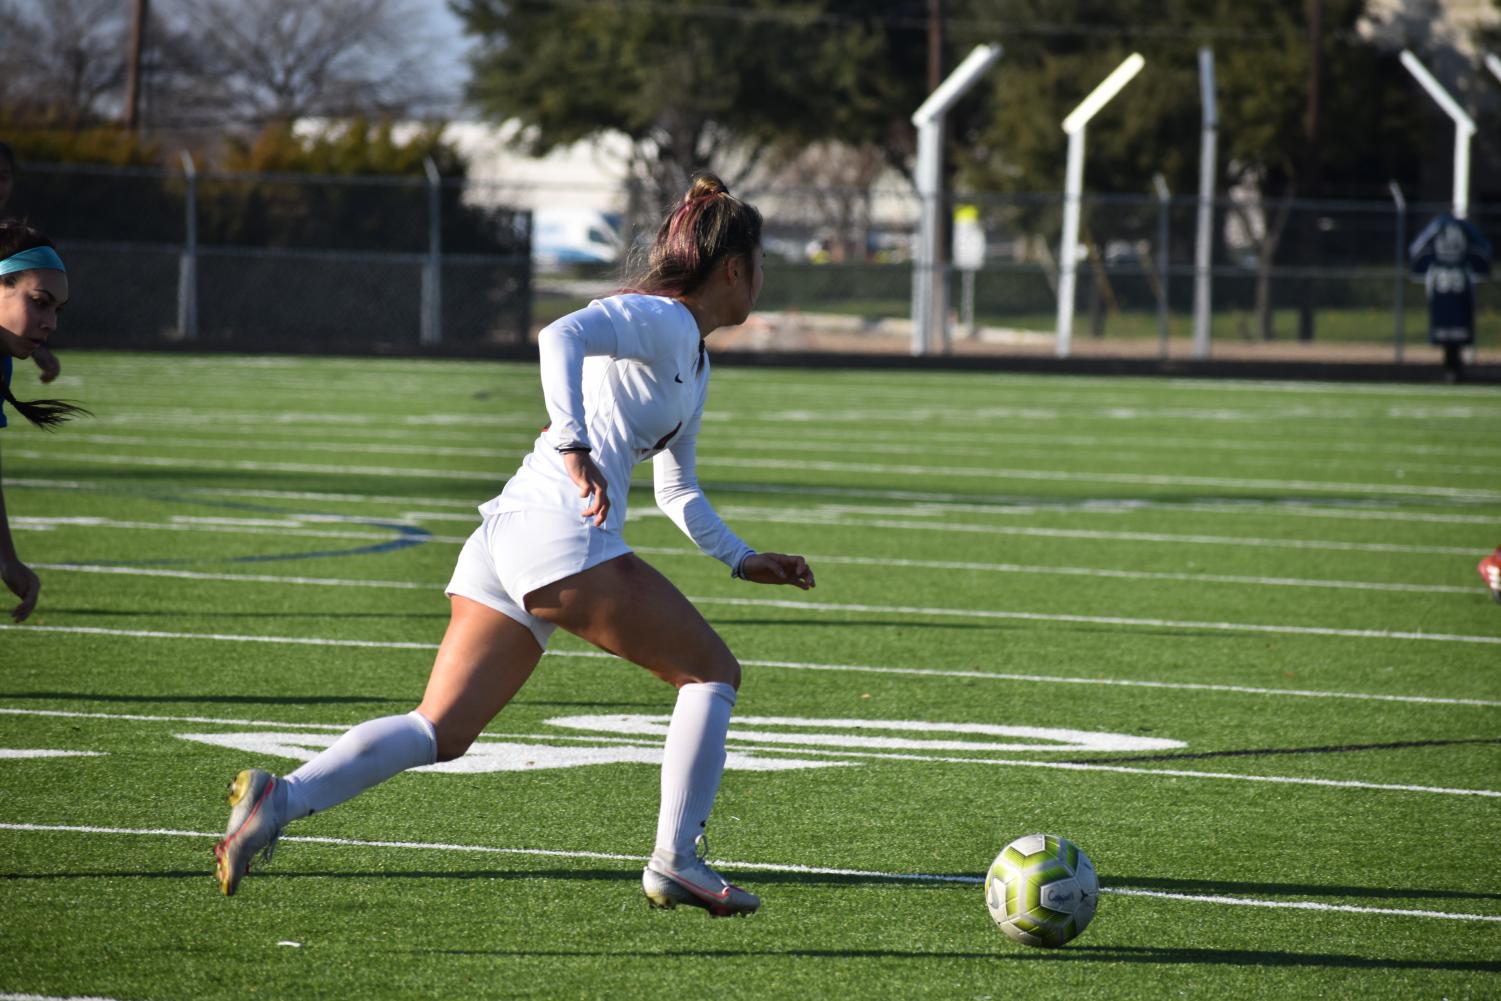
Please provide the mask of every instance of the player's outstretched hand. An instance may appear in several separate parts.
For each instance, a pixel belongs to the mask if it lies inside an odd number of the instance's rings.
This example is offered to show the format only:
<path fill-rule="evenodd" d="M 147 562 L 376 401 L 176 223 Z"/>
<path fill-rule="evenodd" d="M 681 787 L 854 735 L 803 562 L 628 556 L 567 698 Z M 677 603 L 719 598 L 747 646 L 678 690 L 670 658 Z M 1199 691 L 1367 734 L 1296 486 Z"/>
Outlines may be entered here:
<path fill-rule="evenodd" d="M 37 346 L 34 350 L 31 357 L 39 369 L 39 380 L 45 384 L 50 383 L 57 378 L 60 372 L 60 363 L 56 357 L 46 345 L 42 344 Z"/>
<path fill-rule="evenodd" d="M 587 452 L 563 452 L 563 461 L 569 477 L 579 489 L 579 497 L 588 499 L 588 504 L 581 513 L 581 518 L 592 519 L 596 526 L 604 527 L 610 506 L 607 483 L 603 474 Z"/>
<path fill-rule="evenodd" d="M 740 573 L 743 578 L 757 583 L 770 584 L 790 584 L 805 590 L 812 589 L 815 585 L 813 572 L 803 557 L 769 552 L 751 554 L 741 564 Z"/>
<path fill-rule="evenodd" d="M 16 623 L 23 622 L 31 613 L 37 604 L 40 588 L 40 580 L 32 570 L 18 560 L 6 563 L 0 563 L 0 578 L 8 589 L 22 600 L 11 612 L 12 617 Z"/>

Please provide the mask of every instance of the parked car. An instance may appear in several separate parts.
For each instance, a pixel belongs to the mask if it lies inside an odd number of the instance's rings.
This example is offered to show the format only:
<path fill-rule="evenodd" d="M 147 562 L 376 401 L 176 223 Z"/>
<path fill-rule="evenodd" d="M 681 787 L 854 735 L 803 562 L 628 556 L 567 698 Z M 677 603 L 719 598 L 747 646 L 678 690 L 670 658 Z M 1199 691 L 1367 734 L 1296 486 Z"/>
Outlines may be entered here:
<path fill-rule="evenodd" d="M 535 211 L 533 217 L 533 255 L 537 269 L 556 270 L 582 264 L 613 264 L 619 259 L 622 249 L 619 215 L 591 209 L 575 208 L 542 208 Z"/>

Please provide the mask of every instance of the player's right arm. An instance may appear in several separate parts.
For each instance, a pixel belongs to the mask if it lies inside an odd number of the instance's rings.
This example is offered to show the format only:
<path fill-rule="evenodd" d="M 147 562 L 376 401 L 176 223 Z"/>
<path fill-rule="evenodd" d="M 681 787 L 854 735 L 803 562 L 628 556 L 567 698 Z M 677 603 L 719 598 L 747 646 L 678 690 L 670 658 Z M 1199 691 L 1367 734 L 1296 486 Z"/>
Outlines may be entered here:
<path fill-rule="evenodd" d="M 538 335 L 540 370 L 545 405 L 550 419 L 547 438 L 561 456 L 565 471 L 587 503 L 580 515 L 603 527 L 610 505 L 607 480 L 592 458 L 583 397 L 583 364 L 586 356 L 614 354 L 617 347 L 615 328 L 604 311 L 592 305 L 561 318 L 545 327 Z"/>

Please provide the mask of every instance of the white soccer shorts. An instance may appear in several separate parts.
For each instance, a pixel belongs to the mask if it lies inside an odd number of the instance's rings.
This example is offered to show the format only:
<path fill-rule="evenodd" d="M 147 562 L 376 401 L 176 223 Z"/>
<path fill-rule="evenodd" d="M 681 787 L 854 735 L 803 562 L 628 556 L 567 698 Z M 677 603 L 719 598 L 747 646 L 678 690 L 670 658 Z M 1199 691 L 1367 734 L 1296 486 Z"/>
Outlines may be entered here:
<path fill-rule="evenodd" d="M 620 534 L 600 528 L 572 513 L 532 509 L 502 512 L 488 516 L 465 543 L 444 593 L 475 600 L 526 626 L 544 650 L 555 626 L 527 612 L 523 603 L 525 596 L 544 586 L 631 552 Z"/>

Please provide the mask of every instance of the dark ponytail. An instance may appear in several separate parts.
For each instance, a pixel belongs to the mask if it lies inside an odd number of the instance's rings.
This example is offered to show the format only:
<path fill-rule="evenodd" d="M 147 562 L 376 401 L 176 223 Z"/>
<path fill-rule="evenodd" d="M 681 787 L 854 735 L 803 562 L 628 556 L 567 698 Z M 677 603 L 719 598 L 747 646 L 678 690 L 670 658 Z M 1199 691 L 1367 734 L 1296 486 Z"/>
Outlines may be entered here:
<path fill-rule="evenodd" d="M 28 401 L 21 401 L 15 398 L 7 382 L 0 380 L 0 396 L 22 416 L 38 427 L 50 431 L 70 418 L 76 416 L 92 416 L 91 412 L 84 408 L 61 400 L 43 399 Z"/>
<path fill-rule="evenodd" d="M 624 291 L 667 296 L 677 296 L 692 292 L 707 279 L 715 266 L 728 255 L 750 256 L 761 243 L 762 217 L 755 207 L 731 195 L 721 179 L 711 173 L 696 174 L 690 189 L 661 225 L 644 267 Z"/>
<path fill-rule="evenodd" d="M 33 424 L 46 430 L 52 430 L 71 417 L 90 414 L 89 410 L 61 400 L 47 399 L 20 402 L 13 394 L 8 381 L 0 380 L 0 397 Z M 0 221 L 0 260 L 38 246 L 54 247 L 53 242 L 35 228 L 15 220 Z M 0 276 L 0 284 L 10 287 L 15 287 L 17 273 Z"/>

